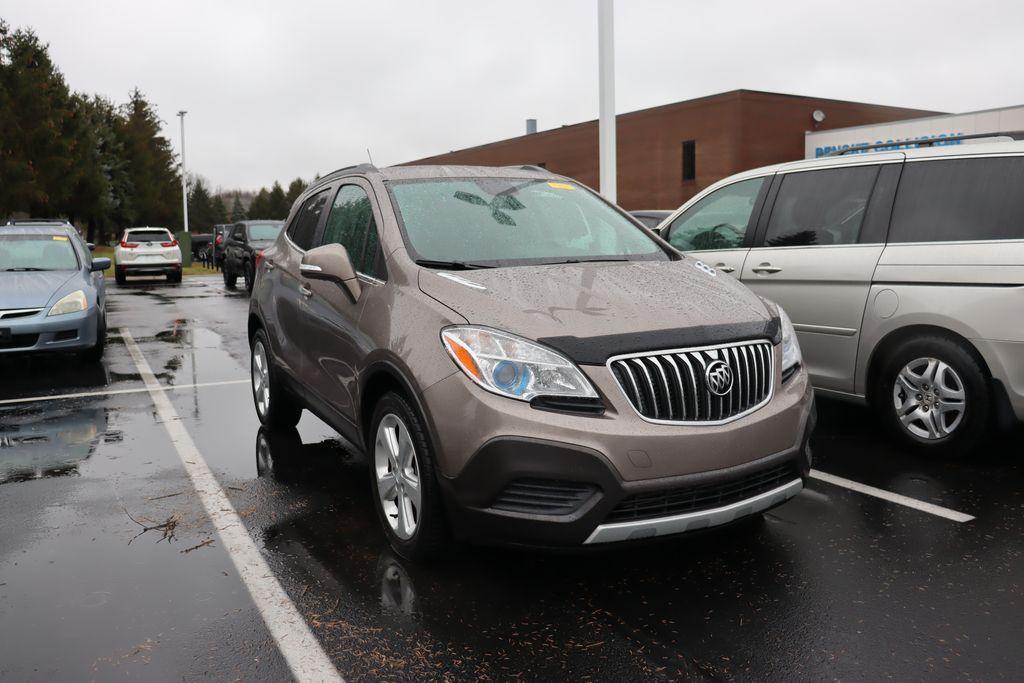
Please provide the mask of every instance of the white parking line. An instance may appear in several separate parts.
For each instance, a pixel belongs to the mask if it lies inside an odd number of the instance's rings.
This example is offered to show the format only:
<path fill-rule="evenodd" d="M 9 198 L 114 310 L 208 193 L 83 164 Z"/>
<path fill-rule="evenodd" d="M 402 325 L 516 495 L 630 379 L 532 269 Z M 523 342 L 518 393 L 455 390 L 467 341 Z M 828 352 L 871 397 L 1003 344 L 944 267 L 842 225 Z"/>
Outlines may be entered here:
<path fill-rule="evenodd" d="M 295 678 L 300 681 L 342 681 L 341 677 L 302 617 L 272 572 L 201 454 L 195 445 L 162 386 L 158 382 L 143 354 L 128 330 L 121 327 L 121 333 L 165 428 L 200 499 L 235 567 Z"/>
<path fill-rule="evenodd" d="M 974 520 L 973 516 L 916 499 L 840 477 L 824 472 L 812 469 L 809 474 L 810 477 L 857 492 L 921 511 L 960 523 L 964 523 Z"/>
<path fill-rule="evenodd" d="M 139 393 L 145 393 L 155 389 L 150 387 L 128 389 L 102 390 L 54 395 L 44 395 L 40 396 L 0 400 L 0 405 L 15 404 L 98 396 Z M 248 384 L 251 380 L 245 379 L 175 385 L 157 385 L 156 390 L 166 391 L 239 384 Z"/>

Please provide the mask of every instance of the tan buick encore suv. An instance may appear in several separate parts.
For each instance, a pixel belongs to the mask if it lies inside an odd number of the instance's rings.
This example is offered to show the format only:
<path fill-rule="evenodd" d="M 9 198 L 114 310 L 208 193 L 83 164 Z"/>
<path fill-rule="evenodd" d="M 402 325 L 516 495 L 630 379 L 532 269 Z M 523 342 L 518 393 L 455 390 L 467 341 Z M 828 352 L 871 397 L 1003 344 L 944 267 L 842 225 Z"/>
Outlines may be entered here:
<path fill-rule="evenodd" d="M 542 546 L 571 546 L 650 538 L 718 525 L 767 510 L 797 494 L 810 467 L 808 440 L 815 419 L 812 394 L 792 326 L 782 310 L 702 262 L 682 255 L 588 188 L 539 168 L 403 167 L 358 166 L 322 177 L 297 200 L 278 242 L 264 251 L 256 278 L 248 324 L 253 394 L 260 421 L 273 427 L 293 428 L 304 408 L 320 417 L 368 454 L 375 507 L 391 544 L 405 557 L 426 557 L 451 537 Z"/>
<path fill-rule="evenodd" d="M 1024 419 L 1024 143 L 949 139 L 934 148 L 863 152 L 760 168 L 727 178 L 693 198 L 658 228 L 673 245 L 741 281 L 755 292 L 781 304 L 791 313 L 815 389 L 823 395 L 870 403 L 899 440 L 929 455 L 969 454 L 996 424 L 1007 426 Z"/>

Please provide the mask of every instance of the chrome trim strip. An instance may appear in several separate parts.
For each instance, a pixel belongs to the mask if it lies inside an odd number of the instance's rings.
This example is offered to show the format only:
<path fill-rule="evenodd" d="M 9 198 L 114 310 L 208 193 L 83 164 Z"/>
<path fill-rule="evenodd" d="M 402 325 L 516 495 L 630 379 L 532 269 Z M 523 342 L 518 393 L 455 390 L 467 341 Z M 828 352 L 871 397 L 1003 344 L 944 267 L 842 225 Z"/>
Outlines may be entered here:
<path fill-rule="evenodd" d="M 840 327 L 804 324 L 794 323 L 793 327 L 797 331 L 801 332 L 825 334 L 848 337 L 853 336 L 857 333 L 857 329 Z"/>
<path fill-rule="evenodd" d="M 719 426 L 741 419 L 768 404 L 773 399 L 775 386 L 774 347 L 770 340 L 762 338 L 724 344 L 662 350 L 625 354 L 608 358 L 605 365 L 615 380 L 630 407 L 638 417 L 648 423 L 673 426 Z M 700 420 L 700 408 L 697 404 L 701 402 L 697 392 L 695 371 L 686 354 L 691 354 L 695 352 L 720 351 L 724 353 L 734 347 L 749 347 L 753 358 L 753 364 L 759 378 L 762 365 L 769 378 L 764 399 L 743 411 L 724 419 L 714 420 Z M 670 420 L 650 418 L 642 414 L 629 398 L 629 394 L 613 371 L 614 362 L 633 360 L 646 368 L 638 359 L 646 357 L 676 355 L 690 370 L 697 414 L 693 420 Z M 711 399 L 710 392 L 705 392 L 707 396 L 707 417 L 711 418 Z M 699 359 L 705 369 L 707 364 L 702 355 L 696 353 L 695 358 Z M 629 367 L 630 363 L 623 363 L 623 367 Z M 759 348 L 764 345 L 763 354 Z"/>
<path fill-rule="evenodd" d="M 486 291 L 486 287 L 477 283 L 465 279 L 459 276 L 445 272 L 439 272 L 436 276 L 444 278 L 463 285 L 474 289 Z"/>
<path fill-rule="evenodd" d="M 599 525 L 583 544 L 595 544 L 647 538 L 675 534 L 722 525 L 743 517 L 756 514 L 783 502 L 797 495 L 803 487 L 803 480 L 798 478 L 784 485 L 750 498 L 722 507 L 702 511 L 690 512 L 667 517 Z"/>

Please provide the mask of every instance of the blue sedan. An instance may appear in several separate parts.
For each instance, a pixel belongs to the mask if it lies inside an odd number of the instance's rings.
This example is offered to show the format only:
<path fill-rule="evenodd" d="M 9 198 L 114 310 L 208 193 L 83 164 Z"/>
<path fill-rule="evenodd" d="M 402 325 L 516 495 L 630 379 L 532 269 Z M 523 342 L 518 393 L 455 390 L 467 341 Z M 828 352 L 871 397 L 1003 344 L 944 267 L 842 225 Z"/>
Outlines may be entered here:
<path fill-rule="evenodd" d="M 106 335 L 104 270 L 110 266 L 110 258 L 92 258 L 89 247 L 70 225 L 9 225 L 0 227 L 0 355 L 29 352 L 78 352 L 92 362 L 102 358 Z"/>

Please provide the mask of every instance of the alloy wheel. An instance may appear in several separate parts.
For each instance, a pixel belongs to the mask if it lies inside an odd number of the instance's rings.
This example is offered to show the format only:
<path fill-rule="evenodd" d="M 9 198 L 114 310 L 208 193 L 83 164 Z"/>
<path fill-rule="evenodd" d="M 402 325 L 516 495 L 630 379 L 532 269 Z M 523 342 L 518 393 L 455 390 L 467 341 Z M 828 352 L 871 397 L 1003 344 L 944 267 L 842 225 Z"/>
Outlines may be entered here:
<path fill-rule="evenodd" d="M 396 536 L 404 541 L 412 538 L 416 531 L 421 513 L 422 497 L 419 473 L 419 467 L 414 445 L 406 425 L 397 415 L 388 412 L 378 424 L 374 450 L 374 463 L 378 494 L 385 517 Z"/>
<path fill-rule="evenodd" d="M 918 358 L 906 364 L 896 377 L 893 389 L 893 405 L 899 420 L 905 430 L 916 437 L 929 441 L 935 441 L 950 436 L 963 421 L 966 407 L 966 396 L 963 381 L 955 370 L 948 364 L 936 358 Z"/>
<path fill-rule="evenodd" d="M 266 351 L 261 340 L 257 340 L 253 348 L 251 368 L 251 382 L 256 405 L 260 418 L 265 418 L 268 413 L 270 405 L 270 370 Z"/>

